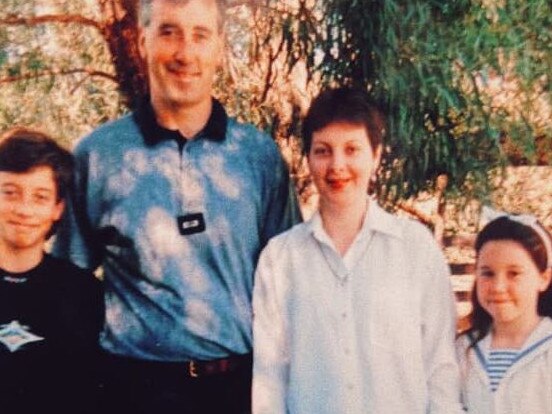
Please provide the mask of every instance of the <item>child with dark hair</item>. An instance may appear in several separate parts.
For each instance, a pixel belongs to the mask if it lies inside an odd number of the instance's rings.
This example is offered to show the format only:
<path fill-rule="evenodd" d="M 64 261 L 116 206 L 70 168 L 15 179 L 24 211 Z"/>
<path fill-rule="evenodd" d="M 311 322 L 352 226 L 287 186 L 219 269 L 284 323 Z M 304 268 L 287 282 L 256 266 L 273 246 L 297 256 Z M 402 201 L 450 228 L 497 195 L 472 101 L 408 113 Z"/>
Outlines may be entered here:
<path fill-rule="evenodd" d="M 8 413 L 34 413 L 39 411 L 71 414 L 92 412 L 92 405 L 95 394 L 95 378 L 93 374 L 99 330 L 103 319 L 103 304 L 100 284 L 93 274 L 84 271 L 68 262 L 54 258 L 44 251 L 45 242 L 53 232 L 53 226 L 61 217 L 64 207 L 64 198 L 72 179 L 73 160 L 71 154 L 41 132 L 18 128 L 6 132 L 0 140 L 0 411 Z"/>
<path fill-rule="evenodd" d="M 489 222 L 479 234 L 476 240 L 476 279 L 472 299 L 473 306 L 472 325 L 458 340 L 458 351 L 462 372 L 462 395 L 464 405 L 468 412 L 480 414 L 516 414 L 520 413 L 543 414 L 552 413 L 552 313 L 550 309 L 552 252 L 552 242 L 549 234 L 541 224 L 532 216 L 503 215 Z"/>

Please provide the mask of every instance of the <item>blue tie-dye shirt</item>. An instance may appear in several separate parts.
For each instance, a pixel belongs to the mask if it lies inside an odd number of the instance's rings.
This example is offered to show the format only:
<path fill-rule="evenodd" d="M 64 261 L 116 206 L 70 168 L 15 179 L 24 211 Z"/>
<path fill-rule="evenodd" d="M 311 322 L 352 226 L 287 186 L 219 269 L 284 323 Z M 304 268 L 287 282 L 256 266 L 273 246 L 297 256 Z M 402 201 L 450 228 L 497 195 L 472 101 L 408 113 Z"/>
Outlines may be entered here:
<path fill-rule="evenodd" d="M 167 361 L 206 360 L 251 352 L 251 299 L 254 269 L 261 249 L 271 237 L 292 226 L 300 216 L 285 165 L 274 142 L 251 125 L 241 124 L 227 116 L 222 106 L 213 99 L 213 111 L 205 129 L 191 140 L 184 140 L 177 131 L 169 131 L 158 125 L 150 105 L 145 103 L 136 113 L 104 125 L 82 140 L 75 149 L 77 172 L 72 197 L 57 233 L 53 254 L 70 259 L 80 266 L 91 269 L 102 266 L 105 285 L 106 319 L 100 345 L 108 352 L 134 358 Z M 177 219 L 190 214 L 202 214 L 206 230 L 186 235 L 181 235 L 182 223 Z"/>

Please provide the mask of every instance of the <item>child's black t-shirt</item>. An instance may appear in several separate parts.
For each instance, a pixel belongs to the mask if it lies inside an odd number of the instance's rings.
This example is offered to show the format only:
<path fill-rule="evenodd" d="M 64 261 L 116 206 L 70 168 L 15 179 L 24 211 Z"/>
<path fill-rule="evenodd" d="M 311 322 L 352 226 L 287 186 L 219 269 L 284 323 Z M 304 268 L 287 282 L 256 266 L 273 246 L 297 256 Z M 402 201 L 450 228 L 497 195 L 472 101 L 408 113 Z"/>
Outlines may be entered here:
<path fill-rule="evenodd" d="M 0 412 L 19 413 L 28 413 L 37 411 L 76 414 L 90 412 L 93 408 L 98 386 L 96 370 L 98 354 L 98 336 L 103 320 L 103 297 L 100 283 L 93 275 L 68 262 L 46 255 L 38 266 L 25 273 L 13 274 L 0 269 Z"/>

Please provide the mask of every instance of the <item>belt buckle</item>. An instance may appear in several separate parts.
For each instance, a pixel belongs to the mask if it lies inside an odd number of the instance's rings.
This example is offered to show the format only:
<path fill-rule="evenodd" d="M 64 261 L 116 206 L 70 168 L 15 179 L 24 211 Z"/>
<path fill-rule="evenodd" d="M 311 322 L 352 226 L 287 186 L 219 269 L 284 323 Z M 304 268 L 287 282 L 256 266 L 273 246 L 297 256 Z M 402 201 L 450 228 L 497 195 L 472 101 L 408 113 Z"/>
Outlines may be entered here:
<path fill-rule="evenodd" d="M 197 372 L 197 368 L 195 362 L 194 360 L 190 361 L 188 366 L 188 370 L 190 377 L 195 378 L 196 378 L 199 376 Z"/>

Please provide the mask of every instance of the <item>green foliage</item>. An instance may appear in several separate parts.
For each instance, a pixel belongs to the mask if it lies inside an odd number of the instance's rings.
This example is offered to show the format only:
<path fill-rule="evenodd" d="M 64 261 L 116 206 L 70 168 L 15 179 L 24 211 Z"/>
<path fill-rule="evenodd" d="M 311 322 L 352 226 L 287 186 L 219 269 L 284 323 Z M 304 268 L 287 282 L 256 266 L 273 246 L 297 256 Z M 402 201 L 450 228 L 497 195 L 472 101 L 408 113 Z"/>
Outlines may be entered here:
<path fill-rule="evenodd" d="M 511 161 L 528 164 L 548 162 L 552 139 L 550 69 L 552 65 L 552 5 L 549 0 L 268 0 L 262 1 L 231 2 L 228 21 L 228 53 L 216 86 L 217 95 L 233 115 L 269 131 L 281 145 L 301 192 L 308 194 L 308 178 L 300 152 L 300 118 L 320 88 L 329 85 L 362 85 L 389 111 L 389 126 L 386 155 L 380 176 L 381 200 L 395 201 L 428 189 L 437 173 L 446 172 L 449 176 L 448 196 L 486 196 L 494 183 L 487 177 Z M 126 111 L 125 96 L 131 105 L 142 91 L 133 46 L 133 0 L 78 0 L 74 1 L 34 0 L 3 0 L 0 15 L 0 129 L 19 123 L 44 129 L 67 144 L 102 123 Z M 35 22 L 33 18 L 42 15 L 80 18 L 74 21 Z M 16 24 L 1 23 L 10 16 L 29 19 Z"/>
<path fill-rule="evenodd" d="M 24 125 L 41 129 L 58 139 L 67 146 L 100 123 L 117 116 L 124 110 L 116 83 L 104 77 L 89 75 L 94 71 L 112 74 L 111 56 L 100 33 L 96 28 L 78 23 L 63 23 L 54 21 L 47 23 L 37 23 L 32 19 L 41 15 L 54 15 L 58 16 L 77 15 L 92 19 L 99 19 L 98 11 L 87 1 L 66 2 L 28 1 L 14 1 L 4 0 L 0 18 L 19 17 L 29 19 L 23 24 L 0 24 L 0 130 L 16 125 Z"/>
<path fill-rule="evenodd" d="M 545 128 L 533 116 L 543 106 L 543 101 L 550 103 L 551 31 L 552 5 L 546 1 L 507 0 L 486 2 L 463 0 L 436 1 L 422 0 L 336 0 L 318 2 L 316 6 L 324 17 L 316 27 L 316 34 L 298 32 L 307 54 L 322 53 L 323 57 L 318 65 L 310 70 L 321 72 L 323 85 L 360 85 L 369 89 L 375 98 L 387 109 L 389 116 L 388 149 L 382 172 L 382 198 L 391 200 L 408 197 L 428 188 L 436 173 L 445 172 L 450 175 L 449 193 L 483 195 L 489 192 L 488 171 L 503 166 L 507 158 L 499 138 L 505 134 L 514 140 L 527 158 L 535 157 L 535 137 L 543 135 L 551 136 L 549 117 Z M 496 103 L 496 96 L 499 92 L 489 90 L 486 85 L 492 82 L 515 88 L 516 102 L 514 107 L 507 106 L 512 102 Z M 311 44 L 313 38 L 321 40 L 313 50 Z M 290 66 L 298 59 L 294 56 L 289 58 Z M 535 95 L 535 88 L 539 89 L 539 101 Z"/>

